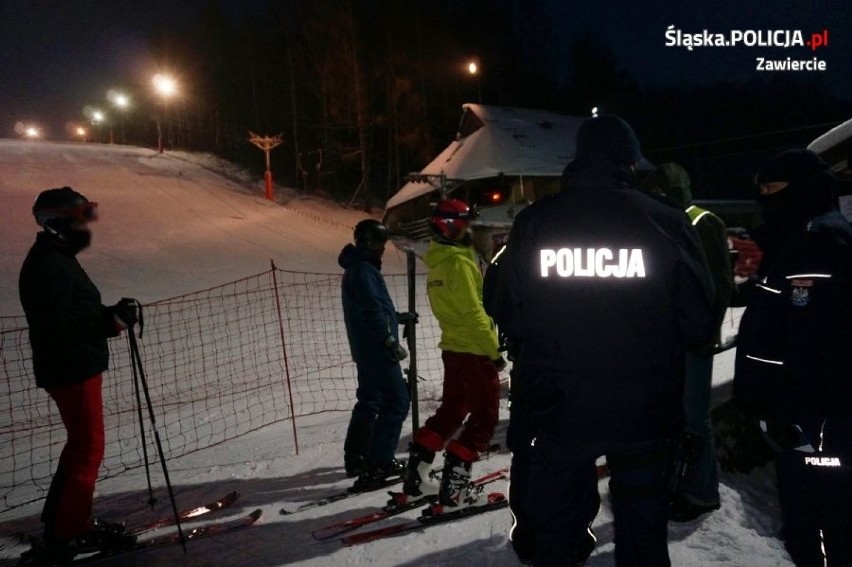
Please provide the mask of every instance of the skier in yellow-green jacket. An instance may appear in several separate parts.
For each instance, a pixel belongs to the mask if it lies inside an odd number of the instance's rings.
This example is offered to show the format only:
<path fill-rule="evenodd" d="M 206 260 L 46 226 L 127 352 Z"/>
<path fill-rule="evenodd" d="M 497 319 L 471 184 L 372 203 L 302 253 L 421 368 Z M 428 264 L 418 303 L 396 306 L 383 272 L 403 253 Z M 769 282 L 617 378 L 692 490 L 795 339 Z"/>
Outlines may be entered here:
<path fill-rule="evenodd" d="M 494 323 L 484 310 L 482 299 L 482 278 L 470 240 L 470 224 L 476 214 L 461 200 L 449 199 L 438 204 L 432 212 L 431 225 L 435 236 L 424 258 L 428 268 L 427 291 L 432 310 L 439 323 L 442 333 L 439 345 L 445 367 L 442 404 L 415 434 L 405 475 L 404 492 L 409 499 L 438 494 L 439 506 L 457 506 L 471 504 L 476 496 L 468 490 L 472 464 L 479 452 L 486 449 L 497 425 L 500 386 L 498 373 L 505 368 L 505 362 L 498 349 L 499 345 Z M 446 448 L 445 459 L 440 484 L 431 474 L 435 454 Z M 452 438 L 464 422 L 464 427 L 456 440 Z"/>

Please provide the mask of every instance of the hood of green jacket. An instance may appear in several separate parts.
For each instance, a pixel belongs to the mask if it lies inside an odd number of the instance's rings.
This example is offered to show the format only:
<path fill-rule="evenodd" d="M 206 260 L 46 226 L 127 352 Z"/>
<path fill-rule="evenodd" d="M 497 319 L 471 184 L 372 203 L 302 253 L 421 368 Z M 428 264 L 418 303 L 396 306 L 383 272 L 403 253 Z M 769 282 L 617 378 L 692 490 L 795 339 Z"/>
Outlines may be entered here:
<path fill-rule="evenodd" d="M 685 169 L 680 165 L 673 163 L 666 163 L 659 166 L 647 177 L 643 183 L 643 187 L 650 192 L 660 192 L 664 194 L 669 198 L 679 203 L 685 207 L 689 205 L 693 199 L 691 189 L 690 179 Z"/>

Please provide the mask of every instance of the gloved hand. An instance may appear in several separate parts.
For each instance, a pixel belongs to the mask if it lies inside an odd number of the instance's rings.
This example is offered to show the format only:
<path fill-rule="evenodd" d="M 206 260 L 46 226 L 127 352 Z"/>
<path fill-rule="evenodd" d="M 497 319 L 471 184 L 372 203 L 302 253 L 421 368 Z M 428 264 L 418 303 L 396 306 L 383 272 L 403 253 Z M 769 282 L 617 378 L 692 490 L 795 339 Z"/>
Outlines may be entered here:
<path fill-rule="evenodd" d="M 384 342 L 384 346 L 393 360 L 398 362 L 403 360 L 407 358 L 408 354 L 407 352 L 399 343 L 393 336 L 389 336 Z"/>
<path fill-rule="evenodd" d="M 415 312 L 401 312 L 397 313 L 398 323 L 401 325 L 406 325 L 412 323 L 416 324 L 419 323 L 419 314 Z"/>
<path fill-rule="evenodd" d="M 138 322 L 137 301 L 129 298 L 122 298 L 116 305 L 112 307 L 113 316 L 117 325 L 123 330 L 133 326 Z"/>
<path fill-rule="evenodd" d="M 495 366 L 498 372 L 501 372 L 506 369 L 507 365 L 507 361 L 502 356 L 497 359 L 492 360 L 492 362 Z"/>

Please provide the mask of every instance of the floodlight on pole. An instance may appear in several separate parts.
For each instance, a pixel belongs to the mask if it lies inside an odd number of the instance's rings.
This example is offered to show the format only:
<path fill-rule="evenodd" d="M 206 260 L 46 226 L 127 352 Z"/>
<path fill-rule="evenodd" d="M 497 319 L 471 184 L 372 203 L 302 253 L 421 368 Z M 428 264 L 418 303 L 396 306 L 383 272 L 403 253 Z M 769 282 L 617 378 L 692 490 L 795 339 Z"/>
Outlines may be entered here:
<path fill-rule="evenodd" d="M 87 131 L 85 128 L 78 126 L 76 129 L 76 135 L 80 137 L 85 144 L 86 139 Z"/>
<path fill-rule="evenodd" d="M 482 104 L 481 83 L 482 80 L 481 75 L 481 70 L 480 65 L 478 59 L 473 58 L 469 60 L 466 67 L 468 74 L 474 79 L 476 83 L 478 103 Z"/>
<path fill-rule="evenodd" d="M 36 127 L 32 126 L 30 126 L 26 128 L 25 132 L 25 136 L 30 139 L 34 139 L 39 137 L 39 131 Z"/>
<path fill-rule="evenodd" d="M 265 175 L 265 180 L 266 198 L 269 200 L 274 200 L 273 183 L 270 161 L 270 151 L 283 143 L 282 134 L 271 137 L 258 135 L 249 130 L 249 141 L 260 149 L 264 151 L 266 168 Z"/>
<path fill-rule="evenodd" d="M 125 127 L 125 117 L 130 105 L 130 99 L 128 95 L 115 90 L 110 90 L 107 94 L 107 99 L 119 110 L 121 133 L 121 142 L 126 144 Z M 110 129 L 110 138 L 112 142 L 112 129 Z"/>
<path fill-rule="evenodd" d="M 105 121 L 106 117 L 105 113 L 98 109 L 92 109 L 89 115 L 90 121 L 92 125 L 92 133 L 93 131 L 92 140 L 96 143 L 101 143 L 99 132 L 99 125 Z"/>
<path fill-rule="evenodd" d="M 593 106 L 591 113 L 592 113 L 592 117 L 597 117 L 598 115 L 598 108 L 596 105 L 594 108 Z"/>
<path fill-rule="evenodd" d="M 158 74 L 153 77 L 152 81 L 156 91 L 163 98 L 163 115 L 165 115 L 168 99 L 177 93 L 177 83 L 173 78 L 167 75 Z M 162 117 L 158 117 L 157 121 L 158 143 L 158 152 L 162 154 L 164 150 L 162 127 Z"/>

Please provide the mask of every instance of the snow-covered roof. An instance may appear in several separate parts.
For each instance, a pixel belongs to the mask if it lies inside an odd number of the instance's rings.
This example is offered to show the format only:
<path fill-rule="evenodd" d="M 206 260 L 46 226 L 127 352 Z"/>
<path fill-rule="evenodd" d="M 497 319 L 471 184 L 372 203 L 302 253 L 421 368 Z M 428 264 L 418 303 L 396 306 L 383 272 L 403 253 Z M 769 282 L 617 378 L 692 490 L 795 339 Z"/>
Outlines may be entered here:
<path fill-rule="evenodd" d="M 454 141 L 420 172 L 439 175 L 443 172 L 448 179 L 459 179 L 470 180 L 493 177 L 501 173 L 508 176 L 520 175 L 539 176 L 560 176 L 566 164 L 574 157 L 574 142 L 577 129 L 587 117 L 567 116 L 543 110 L 524 109 L 474 104 L 464 104 L 463 110 L 474 113 L 485 125 L 468 136 Z M 386 207 L 390 208 L 432 191 L 430 184 L 407 182 L 388 202 Z"/>
<path fill-rule="evenodd" d="M 810 143 L 806 148 L 816 153 L 820 154 L 833 147 L 839 144 L 843 141 L 852 137 L 852 119 L 851 119 L 833 128 Z"/>

